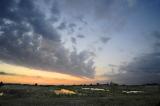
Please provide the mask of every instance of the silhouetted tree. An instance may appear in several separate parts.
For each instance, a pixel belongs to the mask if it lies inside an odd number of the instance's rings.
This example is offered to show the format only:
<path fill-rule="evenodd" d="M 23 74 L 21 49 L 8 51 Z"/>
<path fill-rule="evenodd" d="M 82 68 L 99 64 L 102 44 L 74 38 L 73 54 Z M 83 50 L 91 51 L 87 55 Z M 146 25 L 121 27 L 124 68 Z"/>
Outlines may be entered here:
<path fill-rule="evenodd" d="M 111 81 L 110 84 L 110 86 L 118 86 L 118 84 Z"/>
<path fill-rule="evenodd" d="M 85 86 L 86 86 L 86 84 L 82 85 Z"/>
<path fill-rule="evenodd" d="M 95 84 L 98 86 L 101 84 L 99 83 Z"/>
<path fill-rule="evenodd" d="M 4 85 L 2 81 L 0 83 L 0 87 Z"/>
<path fill-rule="evenodd" d="M 36 84 L 35 82 L 35 86 L 38 86 L 37 82 Z"/>

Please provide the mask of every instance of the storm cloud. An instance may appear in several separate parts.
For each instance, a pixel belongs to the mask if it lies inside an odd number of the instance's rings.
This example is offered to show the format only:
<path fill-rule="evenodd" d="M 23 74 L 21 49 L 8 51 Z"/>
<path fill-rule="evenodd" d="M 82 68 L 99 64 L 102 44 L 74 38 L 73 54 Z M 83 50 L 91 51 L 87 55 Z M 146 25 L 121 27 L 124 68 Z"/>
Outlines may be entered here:
<path fill-rule="evenodd" d="M 160 33 L 159 31 L 155 31 L 150 34 L 152 39 L 154 43 L 152 47 L 153 48 L 151 52 L 149 53 L 142 54 L 138 56 L 137 56 L 131 61 L 126 64 L 119 66 L 118 74 L 106 75 L 107 76 L 111 78 L 113 80 L 120 83 L 133 84 L 154 83 L 159 83 L 160 81 L 160 49 L 160 45 L 156 45 L 160 43 Z"/>
<path fill-rule="evenodd" d="M 39 9 L 36 4 L 39 1 L 27 0 L 1 0 L 0 3 L 0 39 L 0 60 L 1 60 L 8 63 L 26 66 L 27 67 L 52 71 L 83 77 L 94 77 L 95 70 L 93 58 L 87 50 L 79 52 L 75 51 L 77 50 L 71 51 L 69 50 L 64 47 L 61 41 L 61 37 L 57 30 L 54 27 L 51 22 L 53 22 L 53 21 L 47 20 L 46 15 L 41 11 Z M 52 18 L 58 18 L 54 20 L 55 23 L 58 19 L 60 12 L 56 7 L 54 4 L 52 8 Z M 70 25 L 71 28 L 75 27 L 75 25 Z"/>
<path fill-rule="evenodd" d="M 147 54 L 137 57 L 137 59 L 136 59 L 124 66 L 122 66 L 121 65 L 120 72 L 124 72 L 125 73 L 120 73 L 116 78 L 122 81 L 122 82 L 131 83 L 159 83 L 160 81 L 160 70 L 159 72 L 160 68 L 160 54 L 158 53 L 150 53 L 152 54 Z"/>

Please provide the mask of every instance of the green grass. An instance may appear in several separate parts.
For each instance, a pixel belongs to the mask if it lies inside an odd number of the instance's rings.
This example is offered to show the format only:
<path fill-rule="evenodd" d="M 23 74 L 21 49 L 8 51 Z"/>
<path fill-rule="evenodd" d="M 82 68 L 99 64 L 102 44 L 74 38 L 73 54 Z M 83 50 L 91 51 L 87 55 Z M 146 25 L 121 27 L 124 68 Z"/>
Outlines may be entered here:
<path fill-rule="evenodd" d="M 5 94 L 2 96 L 0 96 L 0 106 L 159 106 L 160 104 L 160 86 L 86 86 L 84 87 L 91 87 L 107 89 L 111 90 L 109 91 L 98 91 L 84 90 L 80 89 L 85 86 L 39 86 L 21 85 L 20 85 L 5 85 L 1 87 L 0 88 L 0 92 L 2 92 Z M 54 92 L 55 89 L 63 89 L 61 88 L 66 89 L 72 90 L 76 92 L 78 93 L 75 95 L 56 95 Z M 136 94 L 126 94 L 121 92 L 124 90 L 140 90 L 144 91 L 144 93 Z"/>

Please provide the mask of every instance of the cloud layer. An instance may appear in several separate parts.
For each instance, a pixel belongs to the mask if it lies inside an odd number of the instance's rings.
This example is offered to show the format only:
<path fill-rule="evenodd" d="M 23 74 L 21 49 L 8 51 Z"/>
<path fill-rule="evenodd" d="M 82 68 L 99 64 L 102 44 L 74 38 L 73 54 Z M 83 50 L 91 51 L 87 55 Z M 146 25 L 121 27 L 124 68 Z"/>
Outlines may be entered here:
<path fill-rule="evenodd" d="M 0 59 L 4 61 L 9 63 L 21 65 L 33 68 L 53 71 L 79 76 L 90 77 L 94 77 L 94 73 L 95 71 L 93 57 L 90 52 L 86 51 L 83 51 L 79 53 L 78 53 L 75 48 L 73 51 L 70 51 L 64 47 L 61 41 L 61 37 L 56 28 L 54 28 L 52 24 L 58 20 L 60 16 L 60 12 L 57 7 L 53 5 L 50 11 L 52 12 L 51 18 L 54 20 L 47 19 L 45 14 L 39 10 L 38 6 L 37 5 L 38 0 L 33 2 L 32 0 L 11 0 L 9 1 L 5 0 L 1 0 L 0 3 L 0 39 Z M 71 40 L 74 42 L 74 39 Z"/>
<path fill-rule="evenodd" d="M 138 56 L 137 56 L 131 61 L 126 64 L 119 66 L 118 73 L 109 75 L 110 74 L 103 75 L 109 77 L 110 77 L 111 80 L 121 83 L 133 84 L 144 83 L 159 83 L 160 81 L 160 44 L 159 46 L 160 40 L 160 33 L 159 31 L 155 31 L 150 34 L 151 40 L 153 40 L 154 43 L 152 47 L 153 48 L 151 52 L 149 53 L 142 54 Z"/>

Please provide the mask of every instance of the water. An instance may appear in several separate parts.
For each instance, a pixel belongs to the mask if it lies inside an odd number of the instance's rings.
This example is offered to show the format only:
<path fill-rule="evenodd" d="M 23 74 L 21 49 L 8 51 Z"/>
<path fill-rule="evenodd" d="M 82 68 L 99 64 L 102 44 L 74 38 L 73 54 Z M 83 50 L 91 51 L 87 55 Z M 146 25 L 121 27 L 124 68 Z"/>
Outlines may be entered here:
<path fill-rule="evenodd" d="M 5 94 L 2 92 L 0 92 L 0 96 L 3 96 Z"/>
<path fill-rule="evenodd" d="M 54 93 L 58 95 L 61 94 L 68 94 L 66 95 L 71 94 L 76 94 L 76 92 L 66 89 L 61 89 L 59 90 L 54 90 Z"/>
<path fill-rule="evenodd" d="M 97 88 L 82 88 L 83 90 L 87 90 L 100 91 L 105 91 L 105 89 Z"/>
<path fill-rule="evenodd" d="M 131 94 L 131 93 L 135 94 L 139 93 L 143 93 L 143 91 L 122 91 L 122 93 L 124 93 Z"/>

